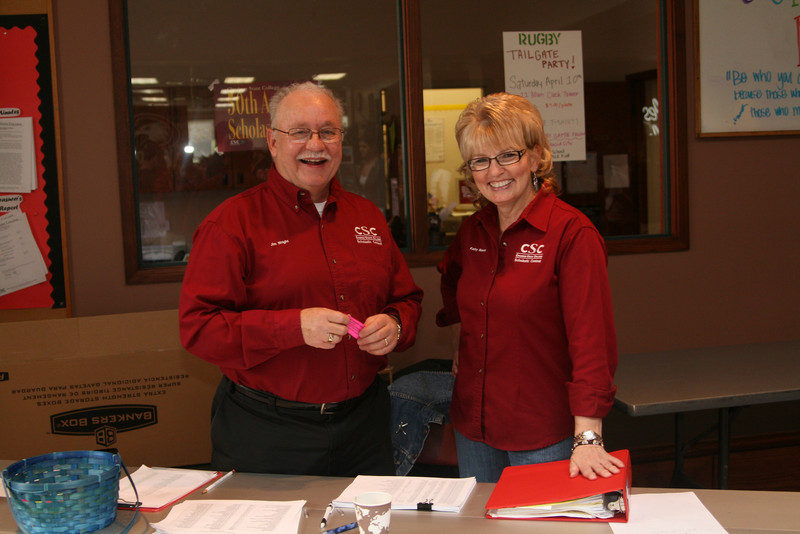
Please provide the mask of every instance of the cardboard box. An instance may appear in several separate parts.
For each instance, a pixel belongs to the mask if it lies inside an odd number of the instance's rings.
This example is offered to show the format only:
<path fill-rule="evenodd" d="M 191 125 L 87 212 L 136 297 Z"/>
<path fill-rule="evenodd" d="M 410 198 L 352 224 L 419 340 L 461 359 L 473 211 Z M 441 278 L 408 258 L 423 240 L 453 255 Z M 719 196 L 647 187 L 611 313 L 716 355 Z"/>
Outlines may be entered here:
<path fill-rule="evenodd" d="M 7 323 L 0 325 L 0 458 L 15 460 L 56 451 L 117 449 L 128 467 L 135 468 L 142 464 L 153 466 L 178 466 L 202 464 L 210 462 L 210 406 L 221 374 L 218 368 L 186 352 L 180 345 L 177 310 Z"/>

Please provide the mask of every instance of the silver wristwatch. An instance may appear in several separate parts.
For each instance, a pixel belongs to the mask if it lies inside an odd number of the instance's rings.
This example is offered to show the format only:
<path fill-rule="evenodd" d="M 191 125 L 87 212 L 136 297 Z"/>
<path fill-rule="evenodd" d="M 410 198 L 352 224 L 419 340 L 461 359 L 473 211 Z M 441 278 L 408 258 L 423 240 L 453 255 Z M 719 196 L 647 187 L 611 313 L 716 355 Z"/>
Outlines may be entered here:
<path fill-rule="evenodd" d="M 576 447 L 583 445 L 596 445 L 603 446 L 603 439 L 601 435 L 591 430 L 588 430 L 574 436 L 573 441 L 572 450 L 574 451 Z"/>

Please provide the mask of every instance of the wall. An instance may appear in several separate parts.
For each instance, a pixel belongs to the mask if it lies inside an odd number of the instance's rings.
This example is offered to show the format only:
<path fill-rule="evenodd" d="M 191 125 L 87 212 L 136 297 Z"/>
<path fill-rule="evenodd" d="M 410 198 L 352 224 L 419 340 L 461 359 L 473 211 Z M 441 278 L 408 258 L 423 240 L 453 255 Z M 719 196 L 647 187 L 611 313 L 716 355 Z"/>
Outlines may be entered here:
<path fill-rule="evenodd" d="M 800 229 L 796 208 L 800 197 L 800 136 L 697 139 L 694 135 L 694 92 L 692 6 L 690 0 L 686 9 L 689 98 L 688 109 L 675 110 L 688 115 L 689 194 L 691 249 L 684 252 L 611 257 L 609 267 L 621 353 L 792 339 L 800 334 Z M 180 284 L 125 285 L 118 188 L 107 3 L 103 0 L 55 0 L 57 55 L 60 83 L 64 172 L 69 253 L 74 315 L 81 316 L 176 308 Z M 428 357 L 447 357 L 452 353 L 448 334 L 433 326 L 433 316 L 439 304 L 437 274 L 434 267 L 413 269 L 417 282 L 427 291 L 417 347 L 395 359 L 397 366 Z"/>

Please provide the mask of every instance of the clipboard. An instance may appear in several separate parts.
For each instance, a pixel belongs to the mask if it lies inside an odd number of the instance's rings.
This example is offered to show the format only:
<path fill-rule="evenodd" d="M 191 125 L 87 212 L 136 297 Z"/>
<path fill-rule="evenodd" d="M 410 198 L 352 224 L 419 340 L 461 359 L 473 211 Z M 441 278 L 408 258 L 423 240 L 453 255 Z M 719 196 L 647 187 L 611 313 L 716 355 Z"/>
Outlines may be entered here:
<path fill-rule="evenodd" d="M 220 471 L 213 471 L 173 468 L 152 467 L 142 466 L 131 477 L 138 493 L 139 505 L 138 510 L 144 512 L 159 512 L 171 506 L 222 477 L 224 473 Z M 118 509 L 127 510 L 136 509 L 136 504 L 130 499 L 124 500 L 123 495 L 130 484 L 124 479 L 120 479 L 120 502 L 118 502 Z M 138 472 L 141 478 L 143 472 L 152 475 L 149 481 L 135 480 Z"/>
<path fill-rule="evenodd" d="M 629 450 L 617 450 L 609 453 L 624 462 L 625 466 L 620 472 L 608 478 L 599 477 L 595 480 L 590 480 L 582 476 L 571 478 L 569 474 L 569 460 L 537 464 L 506 467 L 496 485 L 486 504 L 486 517 L 493 519 L 512 519 L 566 521 L 627 522 L 629 515 L 629 499 L 632 475 Z M 593 496 L 605 497 L 604 505 L 615 513 L 609 518 L 587 517 L 568 517 L 561 515 L 542 515 L 532 512 L 528 517 L 524 508 L 537 505 L 549 505 L 586 498 Z M 616 505 L 609 505 L 609 496 L 619 494 Z"/>

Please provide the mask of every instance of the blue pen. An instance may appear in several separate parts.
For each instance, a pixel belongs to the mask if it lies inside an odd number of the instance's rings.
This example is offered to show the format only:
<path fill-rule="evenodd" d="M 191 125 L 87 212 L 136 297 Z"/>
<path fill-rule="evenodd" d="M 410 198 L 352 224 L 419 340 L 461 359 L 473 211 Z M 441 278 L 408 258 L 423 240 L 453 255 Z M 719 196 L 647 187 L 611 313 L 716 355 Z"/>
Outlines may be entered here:
<path fill-rule="evenodd" d="M 358 522 L 353 522 L 341 526 L 324 531 L 324 534 L 338 534 L 354 529 L 358 527 Z"/>

